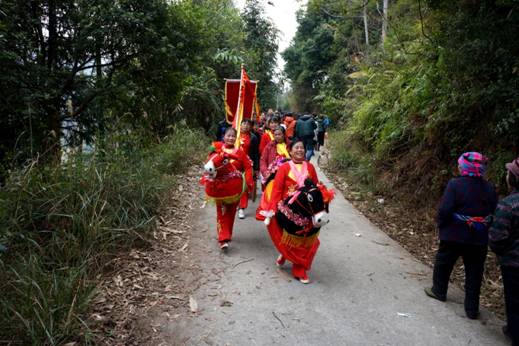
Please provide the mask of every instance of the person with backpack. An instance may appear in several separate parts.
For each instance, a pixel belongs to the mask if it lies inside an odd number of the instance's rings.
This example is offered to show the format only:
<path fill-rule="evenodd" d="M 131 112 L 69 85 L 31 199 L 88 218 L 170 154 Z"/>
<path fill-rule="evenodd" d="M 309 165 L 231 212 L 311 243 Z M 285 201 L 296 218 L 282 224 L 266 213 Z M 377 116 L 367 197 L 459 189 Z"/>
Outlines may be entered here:
<path fill-rule="evenodd" d="M 426 288 L 425 292 L 428 296 L 441 301 L 446 301 L 449 279 L 457 259 L 462 256 L 465 272 L 465 296 L 464 305 L 466 316 L 471 319 L 477 319 L 479 315 L 479 309 L 480 291 L 483 277 L 484 265 L 487 256 L 488 234 L 491 218 L 497 204 L 497 195 L 493 186 L 483 178 L 486 168 L 487 158 L 478 152 L 466 152 L 458 158 L 458 168 L 460 175 L 450 180 L 447 185 L 440 203 L 437 218 L 440 240 L 433 271 L 433 284 L 431 288 Z"/>
<path fill-rule="evenodd" d="M 311 114 L 305 114 L 298 119 L 296 123 L 295 132 L 295 138 L 299 138 L 303 141 L 305 148 L 305 158 L 308 162 L 314 154 L 314 139 L 315 131 L 317 127 L 316 123 L 313 118 Z"/>
<path fill-rule="evenodd" d="M 489 245 L 491 249 L 498 257 L 501 268 L 507 319 L 507 324 L 503 328 L 504 334 L 510 338 L 513 346 L 519 346 L 519 157 L 511 162 L 506 164 L 507 174 L 506 180 L 511 193 L 499 202 L 489 232 Z"/>

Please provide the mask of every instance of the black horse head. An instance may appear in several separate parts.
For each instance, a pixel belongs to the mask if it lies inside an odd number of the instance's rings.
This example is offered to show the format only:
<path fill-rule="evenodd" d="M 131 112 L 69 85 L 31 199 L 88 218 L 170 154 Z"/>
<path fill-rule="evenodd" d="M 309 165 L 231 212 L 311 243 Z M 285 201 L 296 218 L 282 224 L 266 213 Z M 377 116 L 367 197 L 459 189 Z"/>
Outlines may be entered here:
<path fill-rule="evenodd" d="M 301 234 L 302 230 L 307 235 L 317 233 L 324 222 L 324 214 L 327 213 L 326 206 L 323 200 L 323 196 L 321 191 L 310 179 L 306 179 L 305 184 L 292 194 L 278 204 L 278 210 L 276 214 L 276 218 L 280 226 L 289 233 L 294 234 Z"/>

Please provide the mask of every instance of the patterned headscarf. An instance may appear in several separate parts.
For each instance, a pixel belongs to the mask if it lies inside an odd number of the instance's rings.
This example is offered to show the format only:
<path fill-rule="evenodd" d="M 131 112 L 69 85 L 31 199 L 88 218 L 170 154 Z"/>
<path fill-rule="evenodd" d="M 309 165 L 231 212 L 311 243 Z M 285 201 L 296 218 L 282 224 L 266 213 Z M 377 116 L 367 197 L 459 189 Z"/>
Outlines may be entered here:
<path fill-rule="evenodd" d="M 480 177 L 484 175 L 486 168 L 486 164 L 488 160 L 485 156 L 480 153 L 476 152 L 466 152 L 459 157 L 458 162 L 459 169 L 462 176 L 467 176 Z"/>

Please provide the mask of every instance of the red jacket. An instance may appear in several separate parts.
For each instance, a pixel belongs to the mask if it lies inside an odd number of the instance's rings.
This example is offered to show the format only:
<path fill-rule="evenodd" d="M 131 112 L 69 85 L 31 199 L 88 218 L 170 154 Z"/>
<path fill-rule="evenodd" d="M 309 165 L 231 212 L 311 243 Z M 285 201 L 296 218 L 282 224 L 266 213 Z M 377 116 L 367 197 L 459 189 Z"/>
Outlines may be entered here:
<path fill-rule="evenodd" d="M 266 179 L 268 175 L 269 175 L 268 170 L 271 164 L 275 162 L 280 155 L 277 152 L 277 142 L 275 141 L 271 141 L 271 142 L 267 144 L 263 151 L 261 155 L 260 162 L 260 172 L 263 178 Z"/>
<path fill-rule="evenodd" d="M 268 143 L 269 143 L 274 140 L 274 138 L 272 132 L 269 130 L 265 130 L 261 138 L 259 147 L 259 151 L 262 155 L 264 149 Z"/>
<path fill-rule="evenodd" d="M 290 176 L 291 167 L 289 162 L 286 162 L 280 166 L 276 174 L 272 191 L 269 209 L 274 211 L 277 210 L 277 205 L 279 201 L 287 197 L 291 193 L 297 189 L 297 183 Z M 316 185 L 318 182 L 317 174 L 314 167 L 310 162 L 307 162 L 308 176 Z"/>
<path fill-rule="evenodd" d="M 286 126 L 285 136 L 287 140 L 291 140 L 293 137 L 295 132 L 295 128 L 296 122 L 293 117 L 289 116 L 286 116 L 284 122 Z"/>
<path fill-rule="evenodd" d="M 232 165 L 239 171 L 245 173 L 245 179 L 247 186 L 251 189 L 253 185 L 252 164 L 250 159 L 241 148 L 232 149 L 232 153 L 238 157 L 238 160 L 231 160 Z M 213 142 L 214 151 L 219 152 L 224 150 L 225 146 L 224 142 Z M 211 156 L 212 152 L 208 155 Z"/>

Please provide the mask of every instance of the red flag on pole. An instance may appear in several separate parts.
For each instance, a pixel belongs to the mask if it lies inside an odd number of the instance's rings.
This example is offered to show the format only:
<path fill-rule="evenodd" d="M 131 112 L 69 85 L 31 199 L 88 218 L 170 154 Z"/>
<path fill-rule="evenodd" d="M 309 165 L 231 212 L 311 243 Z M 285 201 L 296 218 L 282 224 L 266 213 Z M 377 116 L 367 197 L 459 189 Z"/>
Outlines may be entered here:
<path fill-rule="evenodd" d="M 251 81 L 248 76 L 244 68 L 242 68 L 241 79 L 226 79 L 225 88 L 225 102 L 226 118 L 227 122 L 237 129 L 238 129 L 243 119 L 252 119 L 255 106 L 257 107 L 256 97 L 257 81 Z M 237 117 L 241 117 L 241 119 L 236 119 Z"/>
<path fill-rule="evenodd" d="M 233 121 L 232 127 L 237 130 L 237 136 L 235 144 L 235 148 L 240 146 L 240 135 L 241 123 L 243 119 L 244 107 L 245 100 L 246 96 L 246 84 L 250 84 L 250 80 L 243 66 L 242 66 L 241 70 L 241 74 L 238 101 L 235 115 Z"/>

